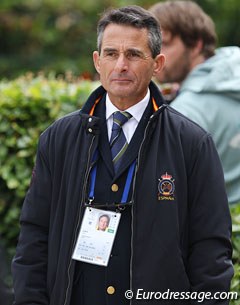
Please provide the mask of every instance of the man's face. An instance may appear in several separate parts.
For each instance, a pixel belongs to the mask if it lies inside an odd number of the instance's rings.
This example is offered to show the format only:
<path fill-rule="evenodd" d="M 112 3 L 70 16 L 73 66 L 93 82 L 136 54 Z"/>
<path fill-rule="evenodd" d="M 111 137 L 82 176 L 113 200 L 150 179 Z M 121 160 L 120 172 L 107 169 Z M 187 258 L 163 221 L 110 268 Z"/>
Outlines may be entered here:
<path fill-rule="evenodd" d="M 105 231 L 108 226 L 108 222 L 109 222 L 107 217 L 103 216 L 99 219 L 98 229 L 102 231 Z"/>
<path fill-rule="evenodd" d="M 106 27 L 103 36 L 100 55 L 97 51 L 94 52 L 93 57 L 96 69 L 100 75 L 100 79 L 103 86 L 108 93 L 111 101 L 117 106 L 125 104 L 129 107 L 140 101 L 145 95 L 152 76 L 161 70 L 164 61 L 164 57 L 161 53 L 153 60 L 150 49 L 148 45 L 148 33 L 146 29 L 137 29 L 133 27 L 123 25 L 111 24 Z"/>
<path fill-rule="evenodd" d="M 192 63 L 191 62 L 191 50 L 187 47 L 185 45 L 179 36 L 172 36 L 169 31 L 162 31 L 163 42 L 162 45 L 162 52 L 165 56 L 166 60 L 165 64 L 161 72 L 156 76 L 160 83 L 170 83 L 174 82 L 181 83 L 186 77 L 191 70 Z"/>

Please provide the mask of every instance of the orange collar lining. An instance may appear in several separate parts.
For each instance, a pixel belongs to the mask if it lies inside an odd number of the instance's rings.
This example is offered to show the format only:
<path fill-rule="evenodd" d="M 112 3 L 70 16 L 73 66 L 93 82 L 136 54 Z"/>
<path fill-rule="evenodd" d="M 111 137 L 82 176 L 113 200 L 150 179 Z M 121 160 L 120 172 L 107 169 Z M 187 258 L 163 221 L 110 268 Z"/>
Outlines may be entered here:
<path fill-rule="evenodd" d="M 91 110 L 90 111 L 89 115 L 92 116 L 93 116 L 94 112 L 95 109 L 97 105 L 101 99 L 103 97 L 99 97 L 95 102 Z M 158 109 L 159 108 L 153 96 L 152 98 L 152 102 L 154 111 L 155 113 Z"/>

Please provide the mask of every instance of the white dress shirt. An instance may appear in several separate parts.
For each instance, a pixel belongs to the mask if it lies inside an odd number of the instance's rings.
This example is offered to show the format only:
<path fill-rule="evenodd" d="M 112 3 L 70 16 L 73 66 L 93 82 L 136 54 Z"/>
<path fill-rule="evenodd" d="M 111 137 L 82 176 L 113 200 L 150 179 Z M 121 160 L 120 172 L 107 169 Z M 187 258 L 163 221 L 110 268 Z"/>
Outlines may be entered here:
<path fill-rule="evenodd" d="M 136 104 L 125 110 L 123 110 L 129 112 L 132 116 L 123 126 L 122 128 L 125 136 L 128 143 L 130 143 L 132 137 L 137 127 L 148 104 L 150 97 L 150 93 L 149 88 L 146 95 L 140 102 Z M 112 131 L 113 117 L 113 113 L 120 110 L 118 108 L 114 106 L 110 100 L 109 96 L 107 93 L 106 100 L 106 117 L 109 142 L 110 140 Z"/>

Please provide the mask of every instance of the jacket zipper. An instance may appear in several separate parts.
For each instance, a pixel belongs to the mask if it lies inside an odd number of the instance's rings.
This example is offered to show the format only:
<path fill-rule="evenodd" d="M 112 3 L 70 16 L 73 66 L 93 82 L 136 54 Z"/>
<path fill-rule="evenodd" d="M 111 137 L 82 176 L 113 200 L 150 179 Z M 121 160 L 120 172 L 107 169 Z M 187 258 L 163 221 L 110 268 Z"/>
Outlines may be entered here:
<path fill-rule="evenodd" d="M 89 173 L 90 173 L 92 166 L 89 166 L 91 159 L 90 157 L 92 156 L 92 149 L 94 142 L 96 136 L 94 135 L 92 139 L 90 144 L 88 156 L 86 169 L 84 177 L 84 184 L 82 190 L 82 195 L 81 202 L 78 214 L 78 220 L 75 228 L 74 239 L 72 244 L 75 245 L 77 237 L 77 230 L 79 226 L 81 213 L 82 209 L 82 206 L 84 202 L 87 185 Z M 70 259 L 67 270 L 67 282 L 68 280 L 65 296 L 64 305 L 67 305 L 67 299 L 70 286 L 70 270 L 72 262 L 72 258 L 70 256 Z"/>
<path fill-rule="evenodd" d="M 137 161 L 137 165 L 133 183 L 133 198 L 135 195 L 135 190 L 137 174 L 138 170 L 139 170 L 140 162 L 142 151 L 143 146 L 146 139 L 150 123 L 151 123 L 152 119 L 156 114 L 156 111 L 150 118 L 148 122 L 145 130 L 143 139 L 140 145 L 139 153 L 139 157 Z M 134 229 L 133 225 L 134 215 L 134 205 L 133 205 L 131 213 L 132 217 L 131 230 L 131 249 L 130 268 L 130 290 L 134 293 L 133 291 L 132 282 L 132 273 L 133 255 L 133 233 Z M 161 105 L 163 106 L 160 106 L 157 112 L 159 113 L 163 111 L 166 108 L 165 105 Z M 133 297 L 130 301 L 130 305 L 132 305 L 132 300 L 135 298 Z M 132 295 L 134 296 L 134 294 Z"/>
<path fill-rule="evenodd" d="M 149 126 L 150 125 L 152 116 L 151 116 L 149 121 L 148 122 L 145 130 L 143 139 L 140 145 L 139 153 L 139 157 L 137 161 L 137 165 L 135 174 L 133 184 L 133 198 L 134 196 L 136 183 L 137 173 L 139 168 L 141 156 L 142 148 L 146 139 L 147 134 Z M 131 228 L 131 248 L 130 267 L 130 289 L 133 293 L 133 296 L 134 294 L 132 284 L 132 273 L 133 255 L 133 234 L 134 228 L 133 224 L 134 216 L 134 210 L 133 212 L 134 207 L 133 205 L 131 212 L 132 217 Z M 134 297 L 130 300 L 130 305 L 132 305 L 132 299 L 134 299 Z"/>

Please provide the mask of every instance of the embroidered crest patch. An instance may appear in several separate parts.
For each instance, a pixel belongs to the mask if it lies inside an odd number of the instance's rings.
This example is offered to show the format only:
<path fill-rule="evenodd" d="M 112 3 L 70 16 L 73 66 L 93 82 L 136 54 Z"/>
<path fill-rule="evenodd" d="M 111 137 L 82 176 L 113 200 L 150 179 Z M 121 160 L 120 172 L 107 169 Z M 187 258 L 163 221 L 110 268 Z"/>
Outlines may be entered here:
<path fill-rule="evenodd" d="M 163 174 L 159 180 L 158 187 L 158 200 L 174 200 L 174 196 L 175 186 L 173 177 L 166 172 L 164 175 Z"/>

